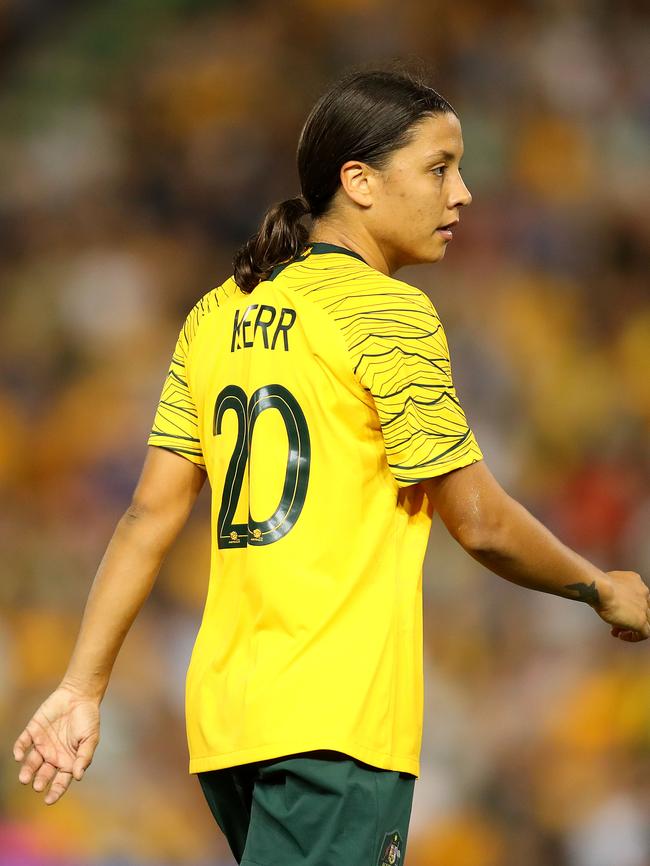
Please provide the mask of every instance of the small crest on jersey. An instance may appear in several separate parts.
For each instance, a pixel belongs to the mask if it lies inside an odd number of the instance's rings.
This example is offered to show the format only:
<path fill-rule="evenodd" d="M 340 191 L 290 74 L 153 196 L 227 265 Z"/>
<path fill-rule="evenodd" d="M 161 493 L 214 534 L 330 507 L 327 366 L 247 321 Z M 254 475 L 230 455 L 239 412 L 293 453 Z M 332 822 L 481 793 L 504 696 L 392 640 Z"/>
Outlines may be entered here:
<path fill-rule="evenodd" d="M 399 866 L 402 854 L 402 839 L 397 829 L 385 834 L 381 849 L 379 860 L 377 866 Z"/>

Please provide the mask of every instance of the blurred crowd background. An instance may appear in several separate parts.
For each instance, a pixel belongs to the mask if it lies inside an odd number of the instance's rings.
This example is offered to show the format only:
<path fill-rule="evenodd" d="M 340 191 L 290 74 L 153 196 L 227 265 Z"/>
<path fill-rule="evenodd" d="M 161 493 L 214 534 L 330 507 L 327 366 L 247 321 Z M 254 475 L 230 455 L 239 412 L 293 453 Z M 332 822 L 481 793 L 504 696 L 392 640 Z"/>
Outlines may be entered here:
<path fill-rule="evenodd" d="M 0 0 L 0 839 L 0 866 L 231 866 L 235 863 L 188 767 L 184 725 L 184 679 L 208 584 L 209 502 L 203 494 L 124 645 L 102 707 L 102 738 L 91 769 L 54 807 L 19 782 L 11 745 L 65 671 L 94 571 L 137 480 L 154 411 L 179 326 L 197 297 L 229 277 L 234 250 L 255 230 L 268 204 L 299 194 L 294 151 L 305 115 L 325 87 L 345 70 L 401 62 L 427 78 L 459 110 L 465 138 L 464 176 L 474 196 L 443 262 L 397 273 L 429 293 L 447 329 L 457 390 L 491 469 L 505 488 L 566 542 L 605 570 L 637 570 L 650 580 L 650 294 L 648 290 L 648 13 L 644 3 L 627 0 L 486 0 L 456 3 L 370 0 L 239 0 Z M 647 643 L 621 644 L 588 606 L 516 587 L 482 569 L 457 547 L 436 518 L 425 564 L 425 731 L 407 852 L 408 866 L 650 866 L 650 672 Z"/>

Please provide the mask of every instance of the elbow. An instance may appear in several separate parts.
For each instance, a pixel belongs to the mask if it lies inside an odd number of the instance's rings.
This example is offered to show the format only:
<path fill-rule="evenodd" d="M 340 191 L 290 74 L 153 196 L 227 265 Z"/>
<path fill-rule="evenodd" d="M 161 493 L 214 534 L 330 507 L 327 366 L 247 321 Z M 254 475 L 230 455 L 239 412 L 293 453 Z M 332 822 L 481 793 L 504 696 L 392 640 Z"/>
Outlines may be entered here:
<path fill-rule="evenodd" d="M 504 523 L 500 514 L 495 511 L 478 514 L 460 524 L 455 535 L 457 541 L 467 552 L 476 557 L 489 556 L 499 553 L 503 549 Z"/>
<path fill-rule="evenodd" d="M 497 482 L 481 460 L 471 465 L 442 475 L 439 479 L 432 479 L 426 487 L 427 492 L 450 534 L 467 552 L 478 557 L 502 552 L 511 532 L 511 521 L 514 502 Z"/>
<path fill-rule="evenodd" d="M 160 514 L 150 507 L 137 500 L 132 500 L 118 523 L 118 530 L 122 533 L 121 537 L 137 547 L 141 551 L 146 550 L 147 554 L 159 558 L 163 556 L 172 540 L 173 536 L 169 527 L 161 518 Z"/>
<path fill-rule="evenodd" d="M 484 530 L 470 529 L 472 530 L 462 531 L 456 538 L 465 551 L 476 557 L 488 556 L 495 553 L 499 547 L 494 534 Z"/>
<path fill-rule="evenodd" d="M 122 519 L 125 524 L 130 527 L 141 525 L 144 519 L 150 512 L 150 510 L 145 503 L 140 500 L 133 499 L 126 510 Z"/>
<path fill-rule="evenodd" d="M 489 553 L 495 548 L 494 535 L 484 526 L 472 524 L 473 525 L 462 524 L 453 535 L 466 552 L 476 555 Z"/>

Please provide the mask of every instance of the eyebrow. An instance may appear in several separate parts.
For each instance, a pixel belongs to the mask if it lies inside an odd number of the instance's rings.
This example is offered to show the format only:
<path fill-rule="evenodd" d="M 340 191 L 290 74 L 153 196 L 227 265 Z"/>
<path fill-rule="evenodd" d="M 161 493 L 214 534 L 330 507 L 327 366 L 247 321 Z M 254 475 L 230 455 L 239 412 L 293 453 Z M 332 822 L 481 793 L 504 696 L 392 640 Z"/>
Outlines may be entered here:
<path fill-rule="evenodd" d="M 455 154 L 445 150 L 438 150 L 427 154 L 425 157 L 428 160 L 445 160 L 450 161 L 455 159 Z"/>

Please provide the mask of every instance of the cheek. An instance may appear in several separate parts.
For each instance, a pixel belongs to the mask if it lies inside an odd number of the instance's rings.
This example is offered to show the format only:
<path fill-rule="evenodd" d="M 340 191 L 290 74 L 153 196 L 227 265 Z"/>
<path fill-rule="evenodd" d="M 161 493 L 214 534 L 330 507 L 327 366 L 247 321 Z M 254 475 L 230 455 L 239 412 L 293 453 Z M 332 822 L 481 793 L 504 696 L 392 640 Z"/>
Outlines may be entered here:
<path fill-rule="evenodd" d="M 412 173 L 395 169 L 385 183 L 383 192 L 387 207 L 399 207 L 397 208 L 412 207 L 421 198 L 422 192 L 422 184 L 413 178 Z"/>
<path fill-rule="evenodd" d="M 429 230 L 436 224 L 439 213 L 442 190 L 433 183 L 430 176 L 419 177 L 415 181 L 411 173 L 408 177 L 397 172 L 385 185 L 382 212 L 395 226 L 395 216 L 399 214 L 399 223 L 406 230 L 412 233 L 414 228 L 425 230 Z"/>

